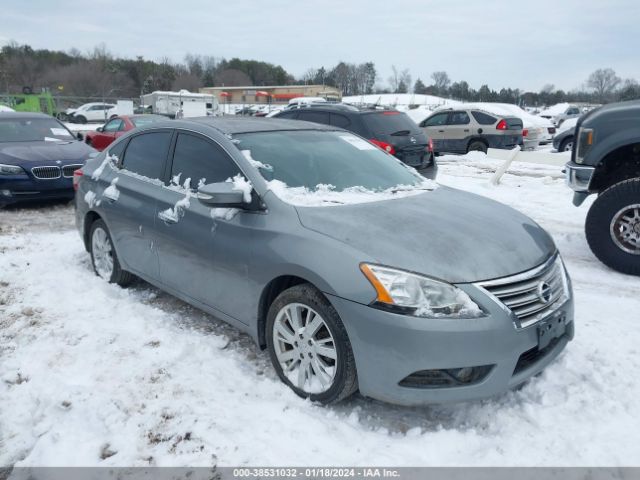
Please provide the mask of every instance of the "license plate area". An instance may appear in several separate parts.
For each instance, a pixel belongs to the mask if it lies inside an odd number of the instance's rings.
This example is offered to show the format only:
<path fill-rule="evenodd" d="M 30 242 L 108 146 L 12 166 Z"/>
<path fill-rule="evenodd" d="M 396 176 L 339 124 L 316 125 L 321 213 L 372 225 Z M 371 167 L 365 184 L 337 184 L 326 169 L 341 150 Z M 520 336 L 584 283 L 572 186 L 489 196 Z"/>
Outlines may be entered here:
<path fill-rule="evenodd" d="M 538 344 L 538 350 L 544 350 L 551 342 L 553 340 L 564 335 L 566 328 L 566 319 L 565 315 L 560 315 L 549 319 L 542 320 L 537 324 Z"/>

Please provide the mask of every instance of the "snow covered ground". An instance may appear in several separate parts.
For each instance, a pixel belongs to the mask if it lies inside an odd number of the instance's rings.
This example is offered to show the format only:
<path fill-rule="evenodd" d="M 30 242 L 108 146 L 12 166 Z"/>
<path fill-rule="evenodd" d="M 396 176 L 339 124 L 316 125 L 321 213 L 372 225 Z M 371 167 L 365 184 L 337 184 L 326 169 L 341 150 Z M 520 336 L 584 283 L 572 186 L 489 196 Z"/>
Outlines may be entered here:
<path fill-rule="evenodd" d="M 478 154 L 464 157 L 440 157 L 440 183 L 482 194 L 521 209 L 550 231 L 562 253 L 574 283 L 576 306 L 576 338 L 547 370 L 520 389 L 488 401 L 423 408 L 400 408 L 357 397 L 336 407 L 321 407 L 300 399 L 278 381 L 266 354 L 258 350 L 247 336 L 142 282 L 126 290 L 104 283 L 92 273 L 88 257 L 75 230 L 72 207 L 63 205 L 0 210 L 0 465 L 309 465 L 640 465 L 640 383 L 638 375 L 640 368 L 640 279 L 609 271 L 589 251 L 582 230 L 587 207 L 575 208 L 557 167 L 517 164 L 496 188 L 488 183 L 497 162 Z"/>

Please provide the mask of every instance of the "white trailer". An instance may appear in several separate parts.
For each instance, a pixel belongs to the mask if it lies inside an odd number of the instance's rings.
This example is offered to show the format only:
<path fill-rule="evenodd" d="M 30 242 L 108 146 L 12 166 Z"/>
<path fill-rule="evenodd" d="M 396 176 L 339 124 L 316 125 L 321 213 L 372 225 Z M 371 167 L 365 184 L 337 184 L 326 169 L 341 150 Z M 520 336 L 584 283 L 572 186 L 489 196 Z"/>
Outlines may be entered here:
<path fill-rule="evenodd" d="M 167 116 L 173 118 L 177 118 L 193 117 L 219 114 L 218 107 L 218 102 L 215 96 L 210 94 L 192 93 L 186 90 L 182 90 L 178 92 L 166 91 L 157 91 L 141 96 L 141 106 L 146 107 L 151 106 L 152 113 Z"/>

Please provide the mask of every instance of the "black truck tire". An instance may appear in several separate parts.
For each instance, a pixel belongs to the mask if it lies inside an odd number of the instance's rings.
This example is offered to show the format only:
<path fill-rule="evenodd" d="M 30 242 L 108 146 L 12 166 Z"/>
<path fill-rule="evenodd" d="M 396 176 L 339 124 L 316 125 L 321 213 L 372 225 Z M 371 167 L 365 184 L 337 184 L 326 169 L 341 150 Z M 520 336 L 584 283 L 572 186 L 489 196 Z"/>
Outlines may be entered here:
<path fill-rule="evenodd" d="M 588 243 L 592 251 L 600 261 L 611 268 L 620 272 L 633 275 L 640 275 L 640 178 L 635 178 L 617 183 L 602 192 L 590 208 L 586 220 L 585 230 Z"/>

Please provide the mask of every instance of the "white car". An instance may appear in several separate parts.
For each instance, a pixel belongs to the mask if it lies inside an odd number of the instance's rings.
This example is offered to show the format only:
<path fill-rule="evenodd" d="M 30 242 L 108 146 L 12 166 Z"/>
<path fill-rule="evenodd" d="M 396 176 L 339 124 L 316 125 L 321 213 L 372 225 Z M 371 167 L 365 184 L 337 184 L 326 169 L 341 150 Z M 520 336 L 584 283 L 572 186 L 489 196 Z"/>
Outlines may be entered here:
<path fill-rule="evenodd" d="M 112 104 L 97 102 L 92 103 L 87 103 L 77 108 L 70 108 L 64 111 L 68 120 L 73 123 L 104 122 L 117 114 L 116 109 L 116 105 Z"/>

